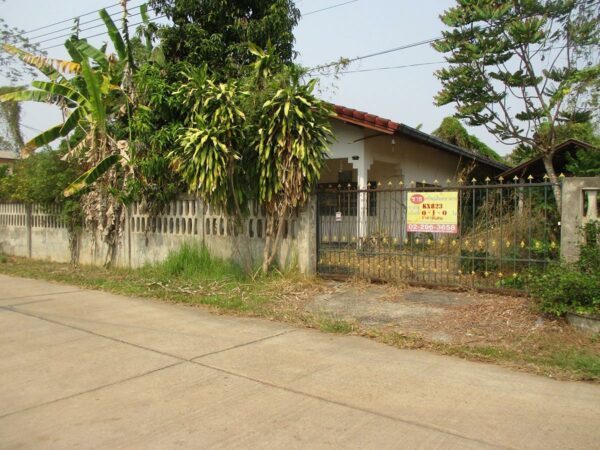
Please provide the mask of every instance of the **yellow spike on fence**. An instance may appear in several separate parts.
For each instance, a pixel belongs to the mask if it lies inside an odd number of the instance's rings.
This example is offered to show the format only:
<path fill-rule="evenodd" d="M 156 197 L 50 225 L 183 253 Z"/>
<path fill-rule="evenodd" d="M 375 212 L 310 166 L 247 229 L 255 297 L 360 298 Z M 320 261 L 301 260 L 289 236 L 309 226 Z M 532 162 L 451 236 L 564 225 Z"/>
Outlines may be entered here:
<path fill-rule="evenodd" d="M 519 177 L 515 175 L 513 178 L 513 180 L 515 183 L 519 181 Z"/>
<path fill-rule="evenodd" d="M 505 243 L 505 245 L 508 249 L 511 245 L 510 240 L 509 242 L 508 239 Z"/>
<path fill-rule="evenodd" d="M 415 243 L 418 244 L 419 244 L 420 241 L 418 237 L 416 240 L 415 238 Z"/>
<path fill-rule="evenodd" d="M 416 185 L 416 182 L 413 180 L 411 180 L 410 183 L 412 185 Z"/>
<path fill-rule="evenodd" d="M 492 247 L 495 248 L 497 244 L 498 243 L 494 240 L 492 240 Z"/>
<path fill-rule="evenodd" d="M 485 184 L 489 184 L 490 180 L 491 181 L 490 177 L 486 177 L 484 181 L 487 183 Z"/>
<path fill-rule="evenodd" d="M 404 239 L 404 244 L 407 245 L 408 243 L 408 239 Z"/>
<path fill-rule="evenodd" d="M 553 241 L 552 241 L 550 246 L 553 250 L 554 249 L 557 247 L 557 244 Z"/>
<path fill-rule="evenodd" d="M 464 183 L 464 179 L 463 178 L 459 178 L 458 181 L 458 183 L 459 185 Z"/>
<path fill-rule="evenodd" d="M 451 244 L 452 246 L 456 246 L 457 245 L 457 241 L 456 240 L 452 240 Z"/>
<path fill-rule="evenodd" d="M 393 240 L 393 244 L 397 244 L 398 240 L 398 238 L 394 238 Z"/>
<path fill-rule="evenodd" d="M 391 187 L 392 187 L 392 182 L 390 181 L 388 181 L 388 186 Z"/>
<path fill-rule="evenodd" d="M 527 178 L 527 179 L 529 182 L 533 181 L 534 177 L 530 174 Z"/>
<path fill-rule="evenodd" d="M 562 173 L 561 172 L 558 178 L 562 180 L 561 181 L 565 178 L 567 177 Z"/>
<path fill-rule="evenodd" d="M 520 246 L 522 248 L 524 248 L 526 245 L 524 241 L 521 241 Z"/>
<path fill-rule="evenodd" d="M 501 185 L 504 181 L 504 177 L 503 176 L 499 176 L 501 177 L 498 177 L 498 179 Z"/>
<path fill-rule="evenodd" d="M 450 179 L 449 178 L 446 180 L 446 184 L 449 185 L 452 183 Z"/>
<path fill-rule="evenodd" d="M 459 275 L 462 275 L 462 270 L 459 269 L 458 272 Z"/>
<path fill-rule="evenodd" d="M 399 182 L 399 186 L 403 186 L 404 184 L 404 183 L 401 179 Z"/>
<path fill-rule="evenodd" d="M 546 174 L 544 174 L 543 179 L 545 181 L 547 181 L 549 178 L 550 177 Z"/>
<path fill-rule="evenodd" d="M 382 184 L 383 183 L 379 182 L 378 181 L 377 186 L 381 187 L 379 186 L 382 186 Z"/>
<path fill-rule="evenodd" d="M 437 179 L 436 178 L 433 182 L 434 185 L 438 185 L 439 183 Z"/>
<path fill-rule="evenodd" d="M 421 181 L 423 185 L 426 185 L 427 183 L 425 179 L 424 179 Z"/>
<path fill-rule="evenodd" d="M 515 278 L 519 275 L 515 272 L 513 272 L 512 277 Z"/>

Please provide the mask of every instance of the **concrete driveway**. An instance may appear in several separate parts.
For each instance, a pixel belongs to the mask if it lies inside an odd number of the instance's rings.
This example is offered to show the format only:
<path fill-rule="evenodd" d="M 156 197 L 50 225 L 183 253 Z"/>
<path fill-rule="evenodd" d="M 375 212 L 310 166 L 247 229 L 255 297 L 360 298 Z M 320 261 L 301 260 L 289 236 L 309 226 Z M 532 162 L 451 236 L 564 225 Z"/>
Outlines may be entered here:
<path fill-rule="evenodd" d="M 420 351 L 399 350 L 356 337 L 339 337 L 265 321 L 215 316 L 202 310 L 0 275 L 0 447 L 5 448 L 273 448 L 599 448 L 600 439 L 600 386 L 587 384 L 562 382 Z"/>

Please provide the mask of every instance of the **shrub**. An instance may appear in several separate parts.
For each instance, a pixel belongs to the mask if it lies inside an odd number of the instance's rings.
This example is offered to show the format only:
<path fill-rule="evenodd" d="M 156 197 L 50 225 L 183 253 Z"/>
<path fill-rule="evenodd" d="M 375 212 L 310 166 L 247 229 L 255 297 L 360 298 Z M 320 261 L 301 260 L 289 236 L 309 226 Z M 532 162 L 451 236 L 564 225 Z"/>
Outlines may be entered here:
<path fill-rule="evenodd" d="M 586 314 L 597 314 L 600 310 L 600 275 L 582 272 L 573 267 L 562 264 L 557 264 L 550 267 L 532 280 L 530 285 L 531 293 L 539 300 L 540 311 L 562 317 L 566 312 L 576 312 Z"/>
<path fill-rule="evenodd" d="M 600 234 L 600 222 L 592 222 L 585 225 L 582 230 L 584 241 L 579 247 L 580 252 L 579 261 L 575 265 L 560 264 L 550 265 L 548 269 L 532 279 L 530 287 L 532 295 L 538 299 L 540 310 L 546 313 L 561 316 L 568 312 L 596 315 L 600 313 L 600 247 L 597 239 Z"/>
<path fill-rule="evenodd" d="M 596 221 L 587 223 L 582 229 L 584 240 L 579 249 L 580 251 L 578 263 L 579 268 L 582 272 L 589 273 L 597 273 L 600 269 L 600 222 Z"/>

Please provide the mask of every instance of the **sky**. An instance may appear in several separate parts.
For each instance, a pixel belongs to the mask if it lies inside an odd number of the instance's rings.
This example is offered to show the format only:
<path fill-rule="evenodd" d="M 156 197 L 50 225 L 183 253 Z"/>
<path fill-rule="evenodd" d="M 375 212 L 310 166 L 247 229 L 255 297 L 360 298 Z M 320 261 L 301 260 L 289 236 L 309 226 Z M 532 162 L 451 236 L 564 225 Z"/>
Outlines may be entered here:
<path fill-rule="evenodd" d="M 298 62 L 309 68 L 334 61 L 342 57 L 351 58 L 437 37 L 444 27 L 438 16 L 453 4 L 453 0 L 325 0 L 300 0 L 295 3 L 304 15 L 295 31 Z M 444 117 L 454 113 L 453 106 L 435 107 L 433 100 L 441 86 L 434 74 L 435 70 L 444 66 L 443 57 L 428 45 L 424 45 L 359 61 L 345 69 L 349 72 L 338 77 L 322 75 L 319 87 L 321 97 L 326 100 L 388 118 L 413 127 L 421 125 L 423 131 L 430 132 L 437 128 Z M 0 16 L 11 26 L 28 31 L 116 4 L 117 0 L 60 0 L 52 2 L 44 0 L 6 0 L 0 4 Z M 61 122 L 61 115 L 54 106 L 27 103 L 23 109 L 22 123 L 24 136 L 29 139 L 42 130 Z M 44 41 L 42 48 L 60 45 L 48 49 L 48 57 L 67 58 L 65 50 L 60 46 L 64 38 L 48 40 L 69 32 L 64 31 L 46 36 L 39 36 L 70 26 L 72 22 L 65 22 L 54 27 L 28 33 L 32 41 Z M 470 131 L 501 154 L 509 153 L 511 148 L 500 143 L 483 128 L 469 128 Z M 82 37 L 104 32 L 103 26 L 82 32 Z M 98 45 L 107 40 L 106 35 L 88 39 Z M 130 0 L 130 8 L 134 14 L 141 0 Z M 97 19 L 97 14 L 81 17 L 81 22 Z M 82 29 L 102 24 L 97 22 L 81 25 Z M 384 70 L 370 70 L 397 66 L 413 66 Z M 139 16 L 130 18 L 130 23 L 134 24 L 141 20 Z M 113 6 L 108 13 L 116 13 L 120 10 Z M 334 8 L 317 11 L 332 6 Z"/>

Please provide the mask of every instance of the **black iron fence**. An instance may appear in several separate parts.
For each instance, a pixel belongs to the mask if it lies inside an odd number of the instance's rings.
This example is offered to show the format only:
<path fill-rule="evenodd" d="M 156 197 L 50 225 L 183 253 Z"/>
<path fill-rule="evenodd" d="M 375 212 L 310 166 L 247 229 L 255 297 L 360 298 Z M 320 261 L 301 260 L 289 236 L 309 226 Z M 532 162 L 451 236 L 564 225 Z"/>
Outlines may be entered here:
<path fill-rule="evenodd" d="M 404 281 L 416 283 L 491 288 L 522 288 L 535 273 L 560 256 L 560 219 L 553 193 L 553 184 L 545 181 L 536 183 L 531 180 L 492 184 L 489 179 L 483 184 L 463 184 L 413 183 L 409 186 L 371 183 L 367 189 L 357 189 L 352 186 L 333 185 L 322 187 L 317 193 L 317 264 L 319 274 L 353 276 L 371 279 Z"/>

